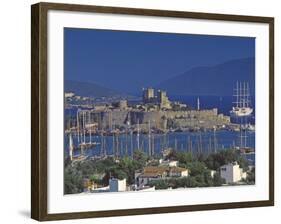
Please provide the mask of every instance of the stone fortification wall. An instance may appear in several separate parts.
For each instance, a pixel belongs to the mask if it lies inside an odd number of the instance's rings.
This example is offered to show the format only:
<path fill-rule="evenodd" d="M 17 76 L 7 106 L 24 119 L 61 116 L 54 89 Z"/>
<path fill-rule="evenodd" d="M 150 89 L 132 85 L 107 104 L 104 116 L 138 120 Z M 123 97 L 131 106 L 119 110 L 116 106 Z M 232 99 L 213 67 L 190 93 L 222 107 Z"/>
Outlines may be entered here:
<path fill-rule="evenodd" d="M 218 113 L 217 109 L 204 110 L 196 111 L 198 110 L 182 111 L 146 111 L 130 110 L 126 110 L 114 109 L 116 110 L 98 111 L 93 110 L 91 113 L 92 120 L 98 123 L 99 128 L 125 127 L 129 124 L 135 126 L 138 122 L 143 130 L 148 128 L 149 121 L 151 128 L 156 128 L 165 129 L 171 127 L 175 128 L 188 127 L 198 127 L 209 128 L 215 125 L 221 125 L 230 123 L 229 117 L 219 114 Z"/>

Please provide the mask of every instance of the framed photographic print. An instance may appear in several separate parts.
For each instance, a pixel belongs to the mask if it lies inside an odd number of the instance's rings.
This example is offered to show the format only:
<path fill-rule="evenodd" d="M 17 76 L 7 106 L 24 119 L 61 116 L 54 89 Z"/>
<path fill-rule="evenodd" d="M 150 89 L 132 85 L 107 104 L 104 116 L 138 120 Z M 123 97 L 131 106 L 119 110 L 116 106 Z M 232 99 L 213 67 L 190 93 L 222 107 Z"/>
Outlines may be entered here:
<path fill-rule="evenodd" d="M 42 221 L 64 219 L 131 215 L 264 206 L 272 206 L 274 202 L 274 19 L 270 17 L 245 16 L 173 11 L 48 3 L 39 3 L 32 6 L 32 151 L 32 218 Z"/>

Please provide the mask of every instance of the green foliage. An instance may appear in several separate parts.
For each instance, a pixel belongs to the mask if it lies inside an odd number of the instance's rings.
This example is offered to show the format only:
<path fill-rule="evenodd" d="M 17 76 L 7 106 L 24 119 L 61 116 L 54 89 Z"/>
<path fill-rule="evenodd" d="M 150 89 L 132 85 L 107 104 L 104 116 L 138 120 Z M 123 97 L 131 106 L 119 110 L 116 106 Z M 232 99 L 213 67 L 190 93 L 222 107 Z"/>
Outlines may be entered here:
<path fill-rule="evenodd" d="M 197 154 L 197 160 L 200 162 L 204 162 L 206 159 L 206 155 L 204 153 L 201 153 Z"/>
<path fill-rule="evenodd" d="M 211 175 L 211 174 L 210 170 L 206 169 L 205 169 L 203 173 L 204 180 L 205 186 L 212 186 L 214 185 L 214 181 Z"/>
<path fill-rule="evenodd" d="M 203 174 L 206 169 L 205 164 L 202 162 L 197 161 L 193 162 L 187 163 L 187 167 L 189 170 L 190 177 L 191 176 L 196 176 L 200 174 Z"/>
<path fill-rule="evenodd" d="M 186 167 L 186 163 L 187 164 L 193 161 L 193 158 L 192 153 L 188 152 L 187 153 L 185 152 L 178 152 L 175 157 L 176 157 L 176 158 L 183 167 Z"/>
<path fill-rule="evenodd" d="M 222 166 L 229 163 L 236 161 L 237 161 L 241 169 L 242 167 L 245 172 L 248 168 L 248 163 L 246 159 L 241 156 L 234 150 L 224 150 L 222 151 L 217 152 L 219 153 L 214 153 L 209 155 L 204 162 L 209 169 L 213 170 L 217 170 Z"/>
<path fill-rule="evenodd" d="M 255 184 L 255 168 L 251 169 L 249 172 L 248 170 L 246 181 L 246 183 L 251 184 Z"/>
<path fill-rule="evenodd" d="M 104 178 L 99 175 L 93 174 L 95 175 L 91 175 L 89 179 L 91 179 L 89 180 L 97 184 L 102 185 L 103 184 L 102 179 Z"/>
<path fill-rule="evenodd" d="M 72 162 L 67 158 L 64 165 L 65 167 L 64 173 L 65 179 L 64 190 L 66 194 L 79 193 L 83 191 L 83 179 L 88 178 L 92 181 L 100 185 L 107 186 L 110 177 L 114 177 L 120 179 L 126 178 L 128 184 L 134 184 L 134 175 L 136 170 L 143 170 L 144 167 L 148 165 L 159 165 L 157 160 L 154 158 L 149 159 L 147 155 L 142 150 L 134 150 L 133 158 L 126 156 L 118 160 L 111 157 L 95 160 L 87 160 L 79 162 Z M 240 166 L 244 171 L 248 171 L 248 161 L 233 150 L 226 150 L 211 154 L 209 156 L 199 155 L 195 156 L 188 152 L 179 152 L 173 149 L 168 155 L 166 159 L 179 161 L 179 166 L 189 169 L 189 177 L 171 178 L 151 181 L 148 185 L 154 186 L 158 189 L 176 188 L 183 187 L 196 187 L 219 186 L 225 183 L 225 180 L 221 178 L 219 172 L 216 173 L 212 179 L 211 170 L 219 170 L 220 166 L 227 164 L 227 163 L 237 161 Z M 249 171 L 245 182 L 249 184 L 255 184 L 255 169 Z"/>
<path fill-rule="evenodd" d="M 206 173 L 195 176 L 191 176 L 178 178 L 173 178 L 156 180 L 150 181 L 149 184 L 150 187 L 155 186 L 155 190 L 160 189 L 174 188 L 172 189 L 179 188 L 191 188 L 198 187 L 215 186 L 219 186 L 224 182 L 218 183 L 220 182 L 216 182 L 216 184 L 214 184 L 213 180 L 210 175 L 210 173 L 209 172 L 209 176 L 207 172 Z"/>
<path fill-rule="evenodd" d="M 240 168 L 242 168 L 244 172 L 248 171 L 249 169 L 249 164 L 247 160 L 248 159 L 246 159 L 243 157 L 239 157 L 237 160 L 238 163 Z"/>
<path fill-rule="evenodd" d="M 110 169 L 108 172 L 110 173 L 110 176 L 118 179 L 121 180 L 125 178 L 128 179 L 127 173 L 119 168 L 112 168 L 114 169 Z"/>
<path fill-rule="evenodd" d="M 141 169 L 145 166 L 148 158 L 145 154 L 145 153 L 139 150 L 135 150 L 135 151 L 132 158 L 128 156 L 123 157 L 118 163 L 111 164 L 111 166 L 108 166 L 105 171 L 106 173 L 105 177 L 103 180 L 104 184 L 107 185 L 110 177 L 114 177 L 119 179 L 123 179 L 126 178 L 128 184 L 133 184 L 134 182 L 134 174 L 136 170 Z"/>
<path fill-rule="evenodd" d="M 222 178 L 221 178 L 219 173 L 215 173 L 214 175 L 213 182 L 213 186 L 220 186 L 225 183 L 225 180 Z"/>
<path fill-rule="evenodd" d="M 82 172 L 76 169 L 72 169 L 71 165 L 65 167 L 64 174 L 64 193 L 67 194 L 79 193 L 83 191 L 83 177 Z"/>
<path fill-rule="evenodd" d="M 167 181 L 165 180 L 154 180 L 150 182 L 149 185 L 149 186 L 153 187 L 154 185 L 156 190 L 161 189 L 165 189 L 169 188 L 169 185 Z"/>
<path fill-rule="evenodd" d="M 133 155 L 133 159 L 135 163 L 136 167 L 136 169 L 141 169 L 145 166 L 148 159 L 147 155 L 142 151 L 140 150 L 135 150 Z"/>

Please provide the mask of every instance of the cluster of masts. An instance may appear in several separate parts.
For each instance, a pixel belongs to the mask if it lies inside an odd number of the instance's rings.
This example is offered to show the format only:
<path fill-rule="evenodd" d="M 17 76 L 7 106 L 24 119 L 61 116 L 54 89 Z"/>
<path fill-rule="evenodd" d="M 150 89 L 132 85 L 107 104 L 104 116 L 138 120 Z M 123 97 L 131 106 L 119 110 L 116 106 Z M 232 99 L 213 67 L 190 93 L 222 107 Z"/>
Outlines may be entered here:
<path fill-rule="evenodd" d="M 250 91 L 248 82 L 238 82 L 237 80 L 236 87 L 235 89 L 234 87 L 234 94 L 235 102 L 233 102 L 234 106 L 233 106 L 231 111 L 230 112 L 231 117 L 232 117 L 239 123 L 240 127 L 240 132 L 238 137 L 239 145 L 240 148 L 247 148 L 247 132 L 248 126 L 250 126 L 248 122 L 248 118 L 252 115 L 253 111 L 253 108 L 251 108 Z"/>
<path fill-rule="evenodd" d="M 235 102 L 233 102 L 234 106 L 231 111 L 230 113 L 232 117 L 238 117 L 249 116 L 252 114 L 253 110 L 250 106 L 251 101 L 250 100 L 250 96 L 249 83 L 247 82 L 237 82 L 236 84 L 236 88 L 234 88 L 234 92 Z"/>
<path fill-rule="evenodd" d="M 108 142 L 101 131 L 99 142 L 92 141 L 91 131 L 88 131 L 89 135 L 89 142 L 86 142 L 86 128 L 91 128 L 91 126 L 87 124 L 88 119 L 85 111 L 78 111 L 76 133 L 78 144 L 78 148 L 75 148 L 73 140 L 73 135 L 70 131 L 69 136 L 69 155 L 71 160 L 73 160 L 73 153 L 75 149 L 81 150 L 80 156 L 84 156 L 84 150 L 88 148 L 93 148 L 99 144 L 100 146 L 100 157 L 107 157 L 107 150 L 106 150 Z M 125 150 L 126 155 L 128 155 L 128 142 L 130 145 L 130 154 L 133 155 L 134 145 L 137 148 L 135 149 L 144 150 L 144 138 L 140 143 L 140 133 L 139 121 L 137 122 L 136 145 L 133 144 L 133 133 L 130 129 L 130 138 L 128 138 L 127 134 L 130 127 L 130 123 L 127 123 L 128 127 L 125 137 L 125 145 L 124 140 L 120 139 L 118 133 L 112 134 L 112 151 L 114 156 L 118 158 Z M 202 134 L 200 131 L 196 140 L 195 145 L 190 136 L 187 136 L 186 143 L 186 150 L 189 152 L 193 152 L 193 148 L 197 149 L 197 153 L 203 153 L 203 147 Z M 149 156 L 153 156 L 155 153 L 155 136 L 151 129 L 151 122 L 149 119 L 148 123 L 147 142 L 147 152 Z M 218 146 L 216 134 L 216 129 L 214 126 L 213 133 L 213 138 L 209 137 L 207 145 L 207 150 L 210 154 L 212 151 L 217 152 Z M 169 139 L 164 132 L 163 139 L 160 139 L 160 152 L 164 153 L 165 149 L 170 149 Z M 175 150 L 179 149 L 178 145 L 178 141 L 175 137 L 174 142 L 174 146 L 172 146 Z M 184 150 L 183 144 L 180 145 L 181 149 Z M 81 119 L 79 119 L 81 115 Z"/>
<path fill-rule="evenodd" d="M 96 143 L 98 142 L 93 142 L 92 139 L 92 133 L 91 120 L 90 113 L 86 113 L 88 112 L 81 110 L 83 111 L 78 110 L 77 113 L 77 129 L 76 127 L 77 133 L 78 145 L 83 148 L 98 144 Z M 86 130 L 88 130 L 89 134 L 89 142 L 86 142 Z M 80 115 L 81 112 L 82 114 L 82 122 L 79 121 Z"/>

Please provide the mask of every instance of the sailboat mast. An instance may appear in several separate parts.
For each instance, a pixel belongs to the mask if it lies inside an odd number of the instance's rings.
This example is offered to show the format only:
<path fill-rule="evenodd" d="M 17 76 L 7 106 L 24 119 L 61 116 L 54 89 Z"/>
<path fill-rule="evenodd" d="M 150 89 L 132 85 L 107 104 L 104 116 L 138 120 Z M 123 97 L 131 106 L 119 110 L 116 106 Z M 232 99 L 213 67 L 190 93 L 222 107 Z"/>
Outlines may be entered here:
<path fill-rule="evenodd" d="M 248 106 L 246 104 L 246 84 L 244 81 L 244 87 L 243 100 L 243 107 L 244 107 Z"/>
<path fill-rule="evenodd" d="M 237 80 L 236 87 L 236 94 L 235 92 L 236 96 L 236 107 L 239 107 L 239 84 Z"/>
<path fill-rule="evenodd" d="M 85 143 L 85 111 L 82 111 L 82 124 L 83 138 L 83 143 Z"/>
<path fill-rule="evenodd" d="M 250 105 L 250 98 L 249 100 L 250 94 L 249 88 L 249 84 L 247 81 L 247 98 L 246 96 L 247 102 L 247 107 L 250 107 L 249 103 Z"/>
<path fill-rule="evenodd" d="M 243 135 L 242 124 L 240 124 L 240 148 L 243 148 Z"/>
<path fill-rule="evenodd" d="M 127 124 L 126 130 L 125 143 L 125 152 L 127 156 L 128 154 L 128 126 Z"/>
<path fill-rule="evenodd" d="M 69 153 L 70 159 L 72 162 L 73 158 L 73 141 L 71 133 L 70 132 L 69 139 Z"/>
<path fill-rule="evenodd" d="M 137 148 L 140 149 L 140 132 L 139 123 L 139 119 L 137 119 Z"/>
<path fill-rule="evenodd" d="M 151 154 L 154 155 L 154 135 L 152 134 L 151 138 L 152 136 L 152 147 Z"/>
<path fill-rule="evenodd" d="M 203 151 L 202 142 L 202 134 L 200 130 L 199 134 L 200 146 L 200 153 L 204 152 Z"/>
<path fill-rule="evenodd" d="M 113 154 L 115 157 L 115 131 L 114 124 L 112 128 L 113 128 L 112 138 L 112 142 Z"/>
<path fill-rule="evenodd" d="M 191 143 L 191 139 L 189 135 L 188 138 L 188 151 L 191 152 L 192 151 L 191 146 L 192 148 Z"/>
<path fill-rule="evenodd" d="M 90 126 L 89 133 L 89 141 L 91 145 L 92 143 L 92 138 L 91 131 L 92 133 L 91 128 Z"/>
<path fill-rule="evenodd" d="M 77 111 L 77 116 L 76 114 L 77 120 L 77 126 L 76 124 L 77 128 L 77 133 L 78 141 L 78 145 L 80 142 L 79 129 L 80 128 L 79 125 L 79 108 Z"/>
<path fill-rule="evenodd" d="M 119 157 L 119 143 L 118 132 L 116 135 L 116 156 Z"/>
<path fill-rule="evenodd" d="M 242 106 L 241 100 L 242 92 L 242 84 L 243 83 L 239 82 L 239 86 L 238 93 L 239 91 L 238 98 L 238 102 L 239 106 L 237 106 L 241 108 Z"/>
<path fill-rule="evenodd" d="M 151 156 L 151 132 L 150 123 L 150 119 L 148 122 L 148 155 Z"/>
<path fill-rule="evenodd" d="M 104 146 L 103 133 L 102 131 L 101 134 L 101 146 L 100 155 L 102 155 Z"/>
<path fill-rule="evenodd" d="M 130 145 L 131 151 L 131 157 L 133 154 L 133 149 L 134 151 L 133 146 L 133 132 L 134 131 L 130 130 L 130 141 L 131 147 Z"/>
<path fill-rule="evenodd" d="M 211 137 L 209 137 L 209 153 L 213 152 L 212 151 L 212 144 Z"/>
<path fill-rule="evenodd" d="M 107 142 L 105 137 L 104 139 L 104 155 L 106 158 L 107 154 Z"/>
<path fill-rule="evenodd" d="M 217 144 L 216 133 L 216 129 L 214 126 L 213 136 L 214 134 L 214 151 L 216 154 L 217 150 Z"/>

